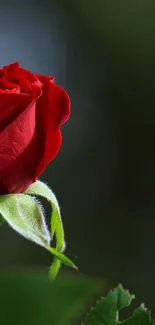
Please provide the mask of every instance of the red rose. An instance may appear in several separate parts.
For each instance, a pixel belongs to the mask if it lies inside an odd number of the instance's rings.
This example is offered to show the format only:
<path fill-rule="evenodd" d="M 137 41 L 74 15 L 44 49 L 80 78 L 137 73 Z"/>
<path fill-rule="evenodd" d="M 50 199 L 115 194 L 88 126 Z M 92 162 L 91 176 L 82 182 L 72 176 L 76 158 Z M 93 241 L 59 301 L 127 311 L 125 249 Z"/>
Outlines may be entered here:
<path fill-rule="evenodd" d="M 62 139 L 60 130 L 60 126 L 68 119 L 70 111 L 70 101 L 68 96 L 64 90 L 54 83 L 54 78 L 34 74 L 31 72 L 20 67 L 18 63 L 14 63 L 0 69 L 0 194 L 15 193 L 23 192 L 36 180 L 43 171 L 49 162 L 54 159 L 60 147 Z"/>

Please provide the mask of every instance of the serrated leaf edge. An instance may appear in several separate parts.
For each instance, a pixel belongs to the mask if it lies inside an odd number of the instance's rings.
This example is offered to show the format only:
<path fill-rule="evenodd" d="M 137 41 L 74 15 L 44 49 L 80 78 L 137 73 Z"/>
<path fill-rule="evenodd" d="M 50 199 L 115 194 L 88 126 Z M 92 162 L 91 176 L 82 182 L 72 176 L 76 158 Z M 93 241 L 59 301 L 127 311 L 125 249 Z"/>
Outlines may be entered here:
<path fill-rule="evenodd" d="M 125 307 L 128 307 L 132 300 L 135 299 L 135 295 L 130 293 L 128 289 L 124 289 L 122 284 L 118 284 L 118 286 L 114 288 L 109 290 L 105 296 L 100 296 L 96 301 L 94 305 L 90 307 L 89 311 L 87 312 L 84 318 L 84 320 L 82 320 L 81 325 L 84 325 L 86 320 L 87 320 L 87 318 L 95 308 L 98 304 L 102 302 L 102 300 L 106 299 L 108 296 L 110 294 L 119 288 L 127 292 L 131 297 L 130 296 L 130 301 L 128 305 Z M 123 323 L 118 321 L 118 315 L 119 309 L 116 313 L 116 322 L 120 324 Z"/>

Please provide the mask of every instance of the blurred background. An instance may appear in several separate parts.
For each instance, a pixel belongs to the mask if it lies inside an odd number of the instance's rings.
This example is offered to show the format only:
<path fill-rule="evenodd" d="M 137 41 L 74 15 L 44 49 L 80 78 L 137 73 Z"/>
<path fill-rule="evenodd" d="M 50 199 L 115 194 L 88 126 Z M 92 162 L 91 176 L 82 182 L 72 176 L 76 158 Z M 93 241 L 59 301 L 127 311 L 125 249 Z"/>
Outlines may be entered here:
<path fill-rule="evenodd" d="M 19 61 L 23 67 L 39 74 L 55 75 L 57 83 L 66 89 L 70 96 L 72 104 L 71 118 L 62 128 L 63 144 L 57 157 L 48 167 L 40 179 L 47 182 L 56 194 L 60 203 L 66 236 L 67 246 L 66 253 L 79 267 L 83 274 L 95 277 L 106 278 L 112 285 L 120 282 L 136 294 L 138 302 L 144 302 L 155 314 L 154 299 L 155 284 L 154 280 L 155 266 L 155 122 L 155 3 L 151 0 L 132 0 L 128 1 L 102 0 L 65 0 L 30 0 L 15 1 L 1 1 L 0 14 L 0 66 L 5 65 L 14 61 Z M 5 224 L 0 229 L 0 267 L 3 271 L 12 268 L 28 268 L 47 269 L 51 262 L 51 256 L 43 249 L 19 236 Z M 51 211 L 47 206 L 49 216 Z"/>

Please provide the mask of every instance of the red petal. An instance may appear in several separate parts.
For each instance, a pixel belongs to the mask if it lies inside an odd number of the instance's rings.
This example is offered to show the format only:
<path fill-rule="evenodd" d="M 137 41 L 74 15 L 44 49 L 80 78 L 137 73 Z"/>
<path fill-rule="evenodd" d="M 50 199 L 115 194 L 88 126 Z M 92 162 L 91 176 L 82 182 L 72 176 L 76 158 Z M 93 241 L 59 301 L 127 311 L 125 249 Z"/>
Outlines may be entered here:
<path fill-rule="evenodd" d="M 20 67 L 19 63 L 17 62 L 15 62 L 3 67 L 4 75 L 5 78 L 9 80 L 11 80 L 17 77 L 25 77 L 28 81 L 31 84 L 36 81 L 37 78 L 36 78 L 35 74 L 34 74 L 30 71 L 26 69 Z"/>
<path fill-rule="evenodd" d="M 13 92 L 0 92 L 0 132 L 9 124 L 16 119 L 19 114 L 20 114 L 28 107 L 32 100 L 31 96 L 26 94 L 20 94 Z"/>
<path fill-rule="evenodd" d="M 50 161 L 54 159 L 59 150 L 62 139 L 60 130 L 60 126 L 68 119 L 70 112 L 70 101 L 66 92 L 60 87 L 54 84 L 50 77 L 38 76 L 43 85 L 43 93 L 41 94 L 41 85 L 36 77 L 36 81 L 33 85 L 33 92 L 32 96 L 23 94 L 9 93 L 0 93 L 0 98 L 1 102 L 0 109 L 0 188 L 0 194 L 11 193 L 17 193 L 22 192 L 27 189 L 30 184 L 38 178 Z M 37 101 L 35 100 L 37 96 L 41 96 Z M 30 103 L 30 99 L 35 99 Z"/>
<path fill-rule="evenodd" d="M 7 193 L 16 193 L 24 191 L 32 182 L 34 171 L 34 167 L 36 167 L 37 156 L 37 152 L 35 152 L 36 144 L 33 144 L 33 140 L 35 132 L 35 107 L 36 109 L 35 102 L 28 107 L 6 128 L 1 132 L 0 137 L 0 182 L 1 184 L 0 189 L 7 188 Z M 0 194 L 4 194 L 3 192 Z"/>
<path fill-rule="evenodd" d="M 37 128 L 37 134 L 39 141 L 39 145 L 42 151 L 41 154 L 41 161 L 35 173 L 34 182 L 43 171 L 49 163 L 49 162 L 53 160 L 57 154 L 59 150 L 62 140 L 60 129 L 60 126 L 69 118 L 70 110 L 70 100 L 67 94 L 64 89 L 58 86 L 51 81 L 50 78 L 42 76 L 37 76 L 43 85 L 43 92 L 42 96 L 38 99 L 36 108 Z"/>

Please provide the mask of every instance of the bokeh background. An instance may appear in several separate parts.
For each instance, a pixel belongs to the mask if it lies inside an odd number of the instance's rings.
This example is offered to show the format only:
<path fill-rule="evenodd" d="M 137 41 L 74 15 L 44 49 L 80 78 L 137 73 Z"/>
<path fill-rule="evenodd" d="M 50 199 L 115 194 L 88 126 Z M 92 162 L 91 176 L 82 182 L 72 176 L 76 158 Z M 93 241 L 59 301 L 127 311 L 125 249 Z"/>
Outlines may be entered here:
<path fill-rule="evenodd" d="M 60 203 L 62 212 L 67 244 L 66 252 L 79 267 L 82 273 L 96 277 L 106 278 L 111 284 L 122 283 L 135 293 L 139 302 L 145 301 L 147 306 L 155 312 L 154 302 L 155 292 L 155 165 L 155 71 L 155 3 L 150 0 L 101 0 L 54 0 L 25 0 L 1 1 L 0 14 L 0 66 L 19 60 L 22 66 L 36 73 L 51 75 L 55 75 L 57 83 L 66 89 L 70 96 L 72 104 L 71 119 L 62 127 L 63 145 L 57 157 L 48 167 L 41 178 L 54 190 Z M 48 268 L 51 262 L 51 256 L 43 249 L 19 236 L 5 224 L 0 230 L 0 267 L 2 271 L 14 268 Z"/>

